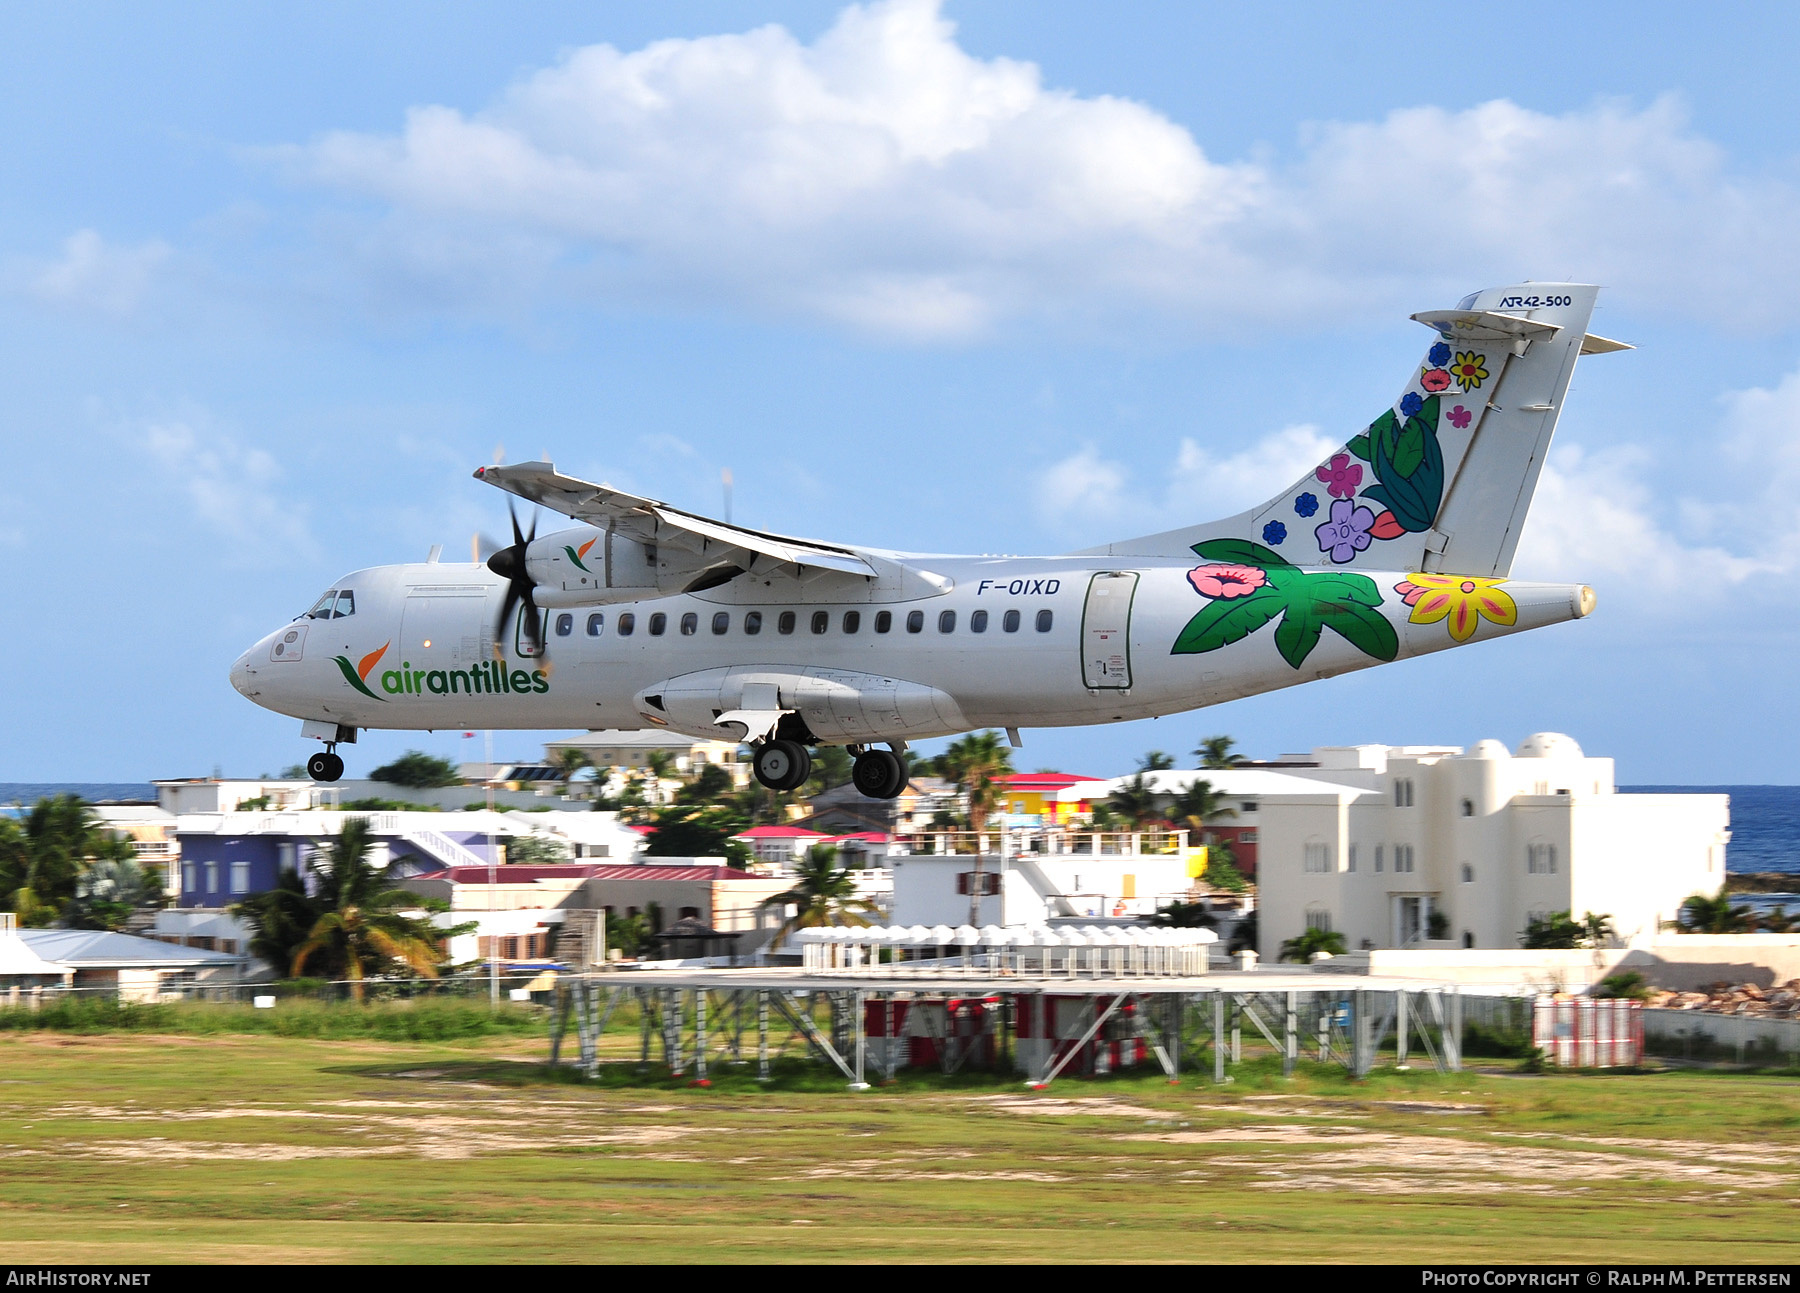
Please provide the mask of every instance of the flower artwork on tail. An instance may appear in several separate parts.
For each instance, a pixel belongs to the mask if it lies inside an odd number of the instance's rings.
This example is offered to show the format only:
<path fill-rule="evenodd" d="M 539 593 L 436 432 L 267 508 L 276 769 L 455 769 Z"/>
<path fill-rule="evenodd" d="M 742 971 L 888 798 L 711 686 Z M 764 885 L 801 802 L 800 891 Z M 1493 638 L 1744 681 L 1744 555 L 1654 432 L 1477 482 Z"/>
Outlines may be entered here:
<path fill-rule="evenodd" d="M 1372 578 L 1347 572 L 1301 570 L 1265 547 L 1244 540 L 1220 539 L 1193 545 L 1203 564 L 1188 572 L 1188 581 L 1208 602 L 1181 631 L 1170 654 L 1202 654 L 1244 639 L 1279 618 L 1274 637 L 1276 648 L 1291 667 L 1299 670 L 1328 627 L 1363 653 L 1381 661 L 1392 661 L 1398 654 L 1397 632 L 1379 609 L 1383 597 Z M 1349 501 L 1340 499 L 1332 506 L 1350 508 Z"/>

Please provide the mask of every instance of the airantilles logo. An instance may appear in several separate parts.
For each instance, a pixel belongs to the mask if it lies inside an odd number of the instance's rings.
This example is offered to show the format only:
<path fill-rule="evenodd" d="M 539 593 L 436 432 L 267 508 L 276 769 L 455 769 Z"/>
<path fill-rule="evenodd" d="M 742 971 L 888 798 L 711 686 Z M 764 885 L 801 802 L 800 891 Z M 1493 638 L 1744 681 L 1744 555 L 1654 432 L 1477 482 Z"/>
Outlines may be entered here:
<path fill-rule="evenodd" d="M 565 544 L 565 552 L 575 566 L 585 572 L 592 573 L 582 560 L 597 541 L 597 537 L 581 545 L 579 549 Z"/>
<path fill-rule="evenodd" d="M 388 696 L 434 694 L 543 694 L 549 692 L 549 676 L 543 669 L 507 669 L 502 663 L 490 662 L 456 670 L 415 670 L 409 662 L 402 662 L 400 669 L 383 670 L 378 679 L 381 688 Z M 347 683 L 365 696 L 379 700 L 387 699 L 370 688 L 366 679 L 391 646 L 391 641 L 354 664 L 345 656 L 333 657 Z"/>

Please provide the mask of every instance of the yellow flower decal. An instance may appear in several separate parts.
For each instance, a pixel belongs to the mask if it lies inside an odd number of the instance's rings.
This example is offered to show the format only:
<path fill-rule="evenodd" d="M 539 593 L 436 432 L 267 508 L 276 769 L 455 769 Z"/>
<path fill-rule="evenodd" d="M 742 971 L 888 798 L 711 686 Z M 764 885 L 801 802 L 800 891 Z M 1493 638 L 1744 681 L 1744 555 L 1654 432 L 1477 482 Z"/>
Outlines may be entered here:
<path fill-rule="evenodd" d="M 1485 365 L 1485 356 L 1479 351 L 1457 352 L 1450 370 L 1451 375 L 1462 391 L 1466 392 L 1479 388 L 1489 375 Z"/>
<path fill-rule="evenodd" d="M 1416 624 L 1432 624 L 1448 619 L 1450 636 L 1458 643 L 1466 641 L 1473 635 L 1480 617 L 1506 627 L 1517 623 L 1517 607 L 1510 595 L 1498 587 L 1505 580 L 1429 573 L 1412 573 L 1394 589 L 1412 609 L 1408 622 Z"/>

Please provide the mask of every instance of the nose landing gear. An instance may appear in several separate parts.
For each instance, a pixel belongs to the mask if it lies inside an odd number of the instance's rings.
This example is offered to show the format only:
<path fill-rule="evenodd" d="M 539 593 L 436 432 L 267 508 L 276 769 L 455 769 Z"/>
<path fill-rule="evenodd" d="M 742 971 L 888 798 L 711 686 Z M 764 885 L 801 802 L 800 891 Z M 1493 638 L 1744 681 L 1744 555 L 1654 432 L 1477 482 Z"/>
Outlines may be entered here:
<path fill-rule="evenodd" d="M 344 770 L 344 763 L 341 757 L 330 751 L 321 751 L 310 756 L 306 764 L 306 770 L 312 779 L 319 782 L 335 782 L 342 777 Z"/>

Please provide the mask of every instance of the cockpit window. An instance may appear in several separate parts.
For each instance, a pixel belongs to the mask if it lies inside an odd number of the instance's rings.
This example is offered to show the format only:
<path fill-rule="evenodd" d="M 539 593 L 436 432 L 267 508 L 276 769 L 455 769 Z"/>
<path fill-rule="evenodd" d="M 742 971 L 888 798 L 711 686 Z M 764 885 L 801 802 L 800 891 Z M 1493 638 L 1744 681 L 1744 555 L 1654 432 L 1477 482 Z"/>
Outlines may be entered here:
<path fill-rule="evenodd" d="M 337 595 L 337 590 L 332 590 L 323 595 L 311 610 L 306 613 L 306 618 L 317 619 L 329 619 Z"/>
<path fill-rule="evenodd" d="M 339 592 L 333 618 L 342 618 L 354 615 L 355 611 L 355 595 L 352 590 L 344 589 Z"/>

